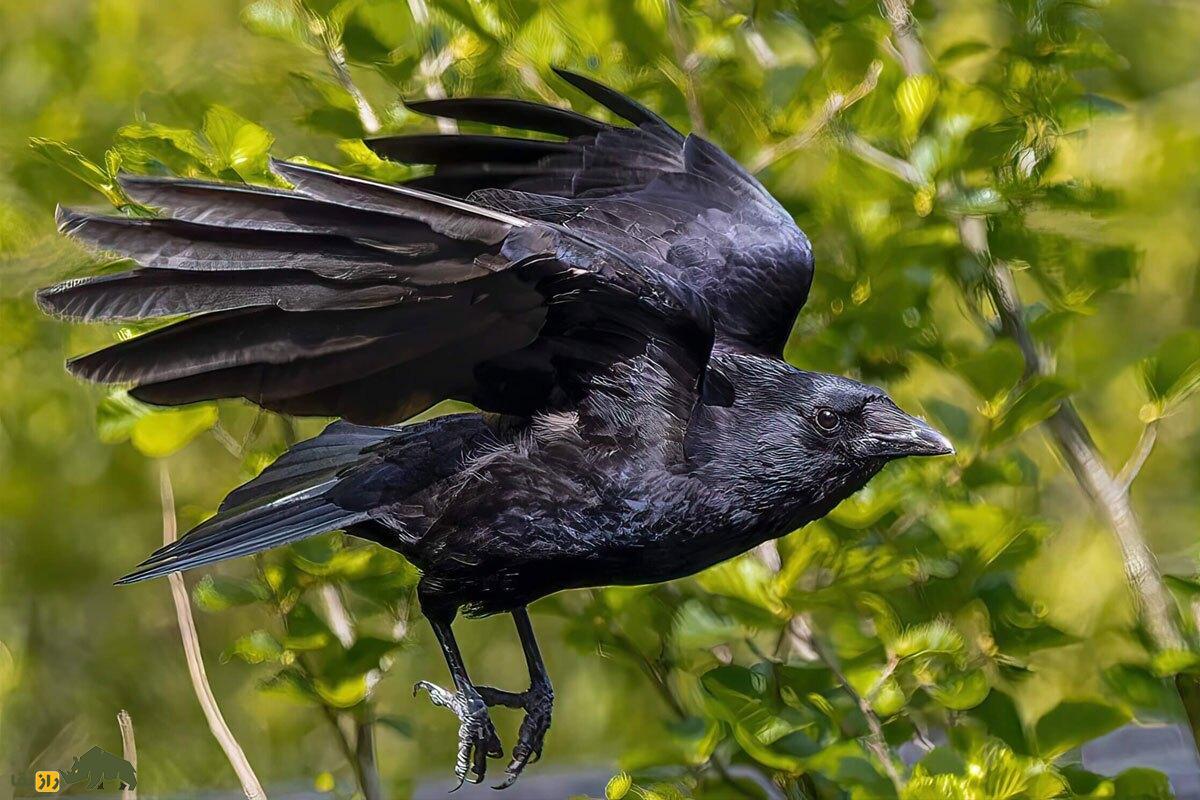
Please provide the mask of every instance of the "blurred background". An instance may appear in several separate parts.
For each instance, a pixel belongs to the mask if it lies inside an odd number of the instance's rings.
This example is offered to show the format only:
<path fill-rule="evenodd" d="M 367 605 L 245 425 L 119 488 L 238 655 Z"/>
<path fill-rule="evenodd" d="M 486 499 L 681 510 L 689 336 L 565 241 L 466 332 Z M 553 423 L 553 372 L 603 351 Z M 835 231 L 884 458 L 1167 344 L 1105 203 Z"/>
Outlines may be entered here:
<path fill-rule="evenodd" d="M 135 330 L 71 325 L 40 315 L 32 291 L 101 264 L 54 232 L 54 205 L 127 205 L 110 178 L 119 170 L 269 183 L 265 156 L 303 157 L 382 180 L 403 180 L 411 168 L 379 161 L 358 140 L 376 131 L 437 130 L 400 99 L 442 94 L 522 95 L 606 116 L 549 72 L 559 64 L 612 84 L 751 165 L 815 242 L 817 283 L 788 350 L 792 363 L 874 381 L 951 432 L 958 458 L 893 466 L 827 520 L 762 551 L 669 587 L 588 592 L 547 599 L 532 609 L 559 700 L 544 759 L 527 774 L 581 771 L 612 797 L 897 797 L 1171 796 L 1155 773 L 1093 776 L 1080 747 L 1114 730 L 1168 724 L 1190 754 L 1200 518 L 1200 408 L 1188 398 L 1200 377 L 1200 48 L 1200 13 L 1190 0 L 922 0 L 918 2 L 691 0 L 342 0 L 168 3 L 145 0 L 5 0 L 0 18 L 0 797 L 14 774 L 69 762 L 94 744 L 121 753 L 115 714 L 125 708 L 134 720 L 143 795 L 180 796 L 238 786 L 193 694 L 166 581 L 115 589 L 110 583 L 162 542 L 164 474 L 183 530 L 210 514 L 225 493 L 323 423 L 266 418 L 237 403 L 163 414 L 69 378 L 61 362 Z M 400 560 L 329 536 L 297 549 L 187 577 L 212 691 L 267 791 L 406 797 L 422 782 L 451 786 L 456 720 L 410 692 L 417 678 L 445 679 L 441 654 L 410 603 L 414 575 Z M 1074 403 L 1108 475 L 1132 458 L 1134 527 L 1157 558 L 1147 582 L 1166 603 L 1142 616 L 1128 580 L 1131 553 L 1061 455 L 1052 421 L 1065 397 Z M 472 674 L 498 686 L 522 687 L 524 666 L 509 619 L 457 623 Z M 1020 319 L 1045 352 L 1044 374 L 1031 377 L 989 297 L 994 268 L 1014 276 L 1024 303 Z M 369 729 L 383 789 L 363 788 L 363 763 L 350 748 Z M 368 648 L 339 641 L 327 600 L 333 589 Z M 519 718 L 498 712 L 502 738 L 511 743 Z"/>

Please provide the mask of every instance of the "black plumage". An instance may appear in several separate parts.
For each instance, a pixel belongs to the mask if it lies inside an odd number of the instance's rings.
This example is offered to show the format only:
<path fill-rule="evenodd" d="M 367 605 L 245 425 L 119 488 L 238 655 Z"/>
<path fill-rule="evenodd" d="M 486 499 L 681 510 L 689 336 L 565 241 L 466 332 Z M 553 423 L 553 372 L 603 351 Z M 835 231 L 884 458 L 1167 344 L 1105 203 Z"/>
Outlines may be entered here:
<path fill-rule="evenodd" d="M 558 74 L 629 124 L 621 127 L 558 108 L 497 98 L 423 101 L 415 111 L 560 137 L 536 139 L 473 135 L 384 137 L 368 144 L 385 157 L 434 166 L 429 175 L 395 187 L 292 163 L 274 163 L 290 191 L 162 178 L 124 178 L 130 196 L 162 210 L 161 218 L 136 220 L 72 211 L 59 213 L 63 232 L 138 262 L 135 270 L 60 284 L 38 294 L 46 311 L 78 320 L 190 317 L 68 363 L 73 373 L 94 381 L 126 384 L 143 401 L 168 405 L 239 396 L 278 412 L 344 417 L 229 495 L 216 516 L 150 557 L 121 583 L 162 576 L 340 528 L 398 551 L 423 570 L 418 596 L 448 659 L 456 691 L 420 684 L 463 720 L 456 774 L 482 780 L 488 759 L 501 753 L 486 707 L 499 704 L 527 710 L 506 786 L 542 748 L 552 696 L 524 606 L 542 596 L 568 588 L 657 582 L 688 575 L 817 519 L 863 485 L 891 458 L 953 452 L 945 437 L 899 410 L 881 390 L 839 377 L 797 370 L 781 360 L 783 345 L 812 282 L 810 242 L 760 184 L 721 150 L 695 135 L 684 136 L 642 105 L 580 75 Z M 460 608 L 470 614 L 513 613 L 530 668 L 530 690 L 516 694 L 471 684 L 449 626 Z M 483 411 L 388 428 L 446 397 L 472 402 Z"/>

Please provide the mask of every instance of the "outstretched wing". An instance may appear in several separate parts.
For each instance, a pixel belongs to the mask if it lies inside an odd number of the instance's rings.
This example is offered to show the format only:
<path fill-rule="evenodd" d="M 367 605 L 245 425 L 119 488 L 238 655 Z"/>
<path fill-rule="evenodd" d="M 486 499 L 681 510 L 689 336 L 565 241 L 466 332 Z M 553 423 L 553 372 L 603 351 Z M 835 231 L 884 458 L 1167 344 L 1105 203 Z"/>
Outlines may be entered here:
<path fill-rule="evenodd" d="M 715 310 L 717 347 L 780 356 L 797 314 L 807 298 L 813 272 L 811 245 L 786 211 L 757 180 L 719 148 L 694 134 L 686 137 L 641 104 L 583 76 L 556 69 L 562 78 L 635 127 L 617 127 L 565 109 L 512 99 L 470 98 L 414 102 L 409 105 L 421 113 L 557 136 L 562 140 L 517 138 L 492 135 L 411 135 L 376 138 L 367 143 L 380 155 L 405 163 L 434 165 L 433 173 L 410 182 L 410 186 L 468 198 L 489 208 L 555 222 L 584 237 L 633 256 L 696 289 Z"/>
<path fill-rule="evenodd" d="M 650 356 L 678 389 L 674 415 L 685 420 L 701 384 L 712 343 L 712 324 L 704 301 L 685 285 L 561 226 L 408 187 L 389 186 L 292 163 L 275 163 L 276 170 L 296 187 L 294 191 L 173 179 L 126 177 L 122 183 L 133 198 L 164 210 L 166 218 L 135 219 L 61 210 L 60 227 L 68 235 L 138 262 L 134 270 L 62 283 L 39 292 L 39 302 L 46 311 L 78 320 L 138 320 L 189 315 L 186 319 L 69 362 L 70 371 L 91 381 L 130 385 L 132 395 L 150 403 L 172 405 L 225 397 L 244 397 L 275 412 L 344 417 L 357 423 L 376 424 L 402 420 L 447 397 L 469 401 L 486 410 L 517 415 L 578 407 L 590 395 L 611 390 L 616 365 Z"/>

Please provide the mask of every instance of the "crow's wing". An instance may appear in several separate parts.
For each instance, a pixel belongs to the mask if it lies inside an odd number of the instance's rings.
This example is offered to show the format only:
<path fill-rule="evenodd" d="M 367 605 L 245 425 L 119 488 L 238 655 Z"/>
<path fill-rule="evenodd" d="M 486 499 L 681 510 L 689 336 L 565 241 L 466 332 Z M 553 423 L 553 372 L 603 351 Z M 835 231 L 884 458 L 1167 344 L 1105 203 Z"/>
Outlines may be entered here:
<path fill-rule="evenodd" d="M 706 303 L 686 285 L 557 225 L 414 189 L 385 185 L 297 164 L 276 162 L 275 169 L 295 186 L 294 191 L 161 178 L 124 178 L 130 196 L 165 211 L 164 219 L 132 219 L 63 210 L 58 218 L 65 234 L 138 262 L 133 270 L 63 283 L 39 292 L 38 301 L 47 312 L 81 320 L 139 320 L 186 315 L 185 319 L 69 362 L 72 373 L 96 382 L 132 385 L 132 395 L 148 402 L 169 405 L 240 396 L 279 412 L 342 417 L 368 425 L 402 420 L 447 397 L 471 401 L 485 410 L 518 415 L 582 408 L 593 395 L 609 393 L 630 362 L 650 358 L 676 390 L 670 415 L 685 420 L 700 390 L 714 334 Z"/>
<path fill-rule="evenodd" d="M 367 142 L 378 154 L 401 162 L 435 165 L 432 174 L 412 181 L 409 185 L 468 198 L 488 207 L 559 223 L 580 235 L 619 250 L 682 281 L 700 293 L 715 310 L 717 347 L 779 356 L 812 282 L 813 261 L 810 244 L 783 207 L 746 171 L 718 147 L 695 135 L 684 136 L 639 103 L 583 76 L 557 70 L 564 79 L 635 127 L 617 127 L 565 109 L 512 99 L 470 98 L 412 102 L 411 107 L 421 113 L 565 137 L 560 141 L 485 135 L 415 135 L 378 138 Z"/>

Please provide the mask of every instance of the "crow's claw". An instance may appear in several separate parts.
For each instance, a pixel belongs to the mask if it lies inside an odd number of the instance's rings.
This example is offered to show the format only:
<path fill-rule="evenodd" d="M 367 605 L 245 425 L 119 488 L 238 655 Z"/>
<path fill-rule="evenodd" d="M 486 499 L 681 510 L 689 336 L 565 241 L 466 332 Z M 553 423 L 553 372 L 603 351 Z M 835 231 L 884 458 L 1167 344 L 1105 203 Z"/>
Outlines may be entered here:
<path fill-rule="evenodd" d="M 543 743 L 550 726 L 553 701 L 553 692 L 548 683 L 539 683 L 521 694 L 485 687 L 478 687 L 480 695 L 488 706 L 500 705 L 524 709 L 526 714 L 519 731 L 517 744 L 513 747 L 513 759 L 505 770 L 507 777 L 503 782 L 493 787 L 498 790 L 506 789 L 515 783 L 527 765 L 540 759 Z"/>
<path fill-rule="evenodd" d="M 503 749 L 487 710 L 487 705 L 478 692 L 472 689 L 453 693 L 427 681 L 419 681 L 414 687 L 414 695 L 423 689 L 428 692 L 433 704 L 450 709 L 459 718 L 458 747 L 454 772 L 459 781 L 452 791 L 456 791 L 464 782 L 481 783 L 485 777 L 488 758 L 500 758 L 503 754 Z"/>

